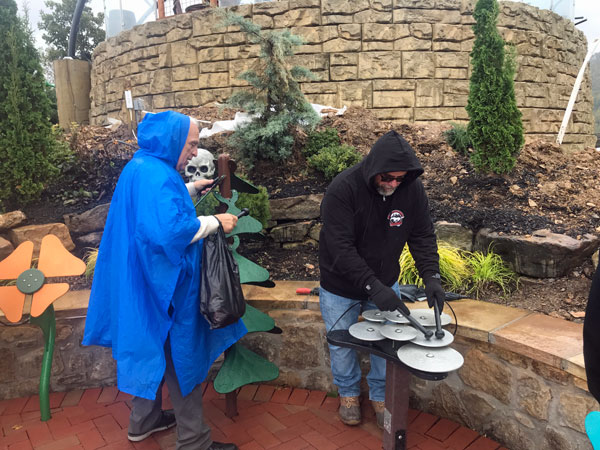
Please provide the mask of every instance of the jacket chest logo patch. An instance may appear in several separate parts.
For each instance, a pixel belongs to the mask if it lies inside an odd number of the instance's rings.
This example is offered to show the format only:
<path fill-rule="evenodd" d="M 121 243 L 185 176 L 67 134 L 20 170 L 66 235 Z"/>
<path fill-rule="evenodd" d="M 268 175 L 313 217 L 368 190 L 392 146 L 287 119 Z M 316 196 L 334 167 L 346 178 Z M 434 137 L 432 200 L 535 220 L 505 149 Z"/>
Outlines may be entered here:
<path fill-rule="evenodd" d="M 389 213 L 388 218 L 390 227 L 398 227 L 402 225 L 404 217 L 405 217 L 402 211 L 398 210 L 394 210 Z"/>

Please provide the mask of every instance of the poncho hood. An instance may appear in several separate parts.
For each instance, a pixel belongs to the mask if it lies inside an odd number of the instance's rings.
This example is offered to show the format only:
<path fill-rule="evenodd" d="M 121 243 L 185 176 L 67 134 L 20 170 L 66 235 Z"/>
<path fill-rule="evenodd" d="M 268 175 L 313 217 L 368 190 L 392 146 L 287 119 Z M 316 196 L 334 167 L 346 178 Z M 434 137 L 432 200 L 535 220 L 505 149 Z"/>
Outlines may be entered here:
<path fill-rule="evenodd" d="M 153 156 L 166 162 L 172 167 L 176 167 L 181 152 L 186 142 L 190 126 L 190 117 L 173 111 L 167 111 L 155 114 L 148 113 L 138 127 L 138 144 L 140 148 L 139 152 L 143 155 Z"/>

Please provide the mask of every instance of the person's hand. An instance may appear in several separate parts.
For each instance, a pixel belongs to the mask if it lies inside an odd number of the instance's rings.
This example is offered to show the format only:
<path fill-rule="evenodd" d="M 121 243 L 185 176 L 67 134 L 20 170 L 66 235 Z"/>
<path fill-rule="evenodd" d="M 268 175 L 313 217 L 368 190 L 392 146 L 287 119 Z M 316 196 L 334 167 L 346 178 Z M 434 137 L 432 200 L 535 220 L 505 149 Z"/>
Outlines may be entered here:
<path fill-rule="evenodd" d="M 428 304 L 430 308 L 434 306 L 434 303 L 437 303 L 440 313 L 442 312 L 444 306 L 445 298 L 445 292 L 441 285 L 441 281 L 438 274 L 437 277 L 435 276 L 424 279 L 425 287 L 425 291 L 427 299 Z"/>
<path fill-rule="evenodd" d="M 233 230 L 236 225 L 238 220 L 237 216 L 232 214 L 227 213 L 218 214 L 214 215 L 221 224 L 225 233 L 229 233 Z"/>
<path fill-rule="evenodd" d="M 210 185 L 210 184 L 214 182 L 214 180 L 212 179 L 202 179 L 200 180 L 195 180 L 194 183 L 194 187 L 198 193 L 203 194 L 205 194 L 205 187 Z"/>
<path fill-rule="evenodd" d="M 404 304 L 392 288 L 386 286 L 378 280 L 376 280 L 372 283 L 367 285 L 366 288 L 370 300 L 382 311 L 393 311 L 398 309 L 406 316 L 410 315 L 410 311 Z"/>

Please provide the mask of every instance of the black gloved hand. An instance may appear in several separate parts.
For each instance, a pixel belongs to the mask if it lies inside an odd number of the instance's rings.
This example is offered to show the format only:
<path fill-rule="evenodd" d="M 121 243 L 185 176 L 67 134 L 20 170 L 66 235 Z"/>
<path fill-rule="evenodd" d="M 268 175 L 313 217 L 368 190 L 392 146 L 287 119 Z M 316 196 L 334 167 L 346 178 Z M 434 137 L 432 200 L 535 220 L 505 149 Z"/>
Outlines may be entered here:
<path fill-rule="evenodd" d="M 377 279 L 373 283 L 367 284 L 365 288 L 369 296 L 369 299 L 382 311 L 393 311 L 398 309 L 404 316 L 410 315 L 410 311 L 399 298 L 392 288 L 386 286 Z"/>
<path fill-rule="evenodd" d="M 430 308 L 434 306 L 434 303 L 437 303 L 440 313 L 442 312 L 444 306 L 445 298 L 445 292 L 441 285 L 441 281 L 438 273 L 437 276 L 429 277 L 424 279 L 425 287 L 425 291 L 427 299 L 428 304 Z"/>

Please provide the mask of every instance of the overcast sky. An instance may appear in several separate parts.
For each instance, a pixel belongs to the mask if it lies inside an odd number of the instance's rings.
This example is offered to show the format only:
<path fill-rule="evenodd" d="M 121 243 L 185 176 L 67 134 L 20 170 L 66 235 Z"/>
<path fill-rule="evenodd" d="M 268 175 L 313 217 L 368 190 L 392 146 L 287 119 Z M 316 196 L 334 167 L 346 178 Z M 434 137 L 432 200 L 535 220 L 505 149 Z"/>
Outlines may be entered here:
<path fill-rule="evenodd" d="M 581 30 L 585 33 L 588 40 L 588 46 L 596 39 L 600 37 L 600 0 L 575 0 L 574 17 L 583 16 L 588 21 L 577 26 Z M 37 25 L 40 20 L 40 11 L 44 9 L 47 13 L 49 9 L 45 7 L 45 0 L 17 0 L 20 11 L 24 2 L 28 4 L 30 15 L 30 21 L 36 37 L 39 46 L 44 45 L 41 35 L 42 33 L 37 30 Z M 151 0 L 121 0 L 124 9 L 134 10 L 138 19 L 148 8 L 145 4 Z M 96 13 L 103 11 L 105 2 L 107 9 L 118 8 L 119 0 L 88 0 L 87 5 L 91 7 Z M 542 4 L 552 1 L 556 2 L 557 0 L 533 0 Z M 559 1 L 569 2 L 573 0 L 559 0 Z"/>

